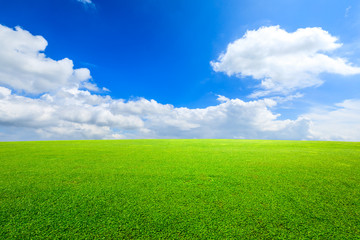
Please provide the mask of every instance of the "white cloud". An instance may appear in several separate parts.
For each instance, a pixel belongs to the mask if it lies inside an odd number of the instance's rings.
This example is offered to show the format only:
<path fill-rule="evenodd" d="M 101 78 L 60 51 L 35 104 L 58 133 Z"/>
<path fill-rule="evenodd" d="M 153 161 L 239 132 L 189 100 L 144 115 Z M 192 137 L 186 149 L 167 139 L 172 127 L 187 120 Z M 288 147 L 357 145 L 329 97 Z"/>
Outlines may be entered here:
<path fill-rule="evenodd" d="M 18 91 L 33 94 L 38 94 L 56 90 L 61 87 L 79 87 L 80 84 L 85 84 L 91 78 L 89 69 L 84 68 L 74 69 L 72 60 L 66 58 L 58 61 L 46 57 L 43 52 L 48 44 L 46 40 L 41 36 L 35 36 L 19 27 L 14 30 L 0 24 L 0 84 Z"/>
<path fill-rule="evenodd" d="M 345 11 L 345 17 L 346 19 L 349 15 L 350 9 L 351 11 L 352 6 L 348 6 Z"/>
<path fill-rule="evenodd" d="M 230 99 L 224 96 L 220 95 L 219 94 L 217 100 L 221 102 L 226 102 L 230 100 Z"/>
<path fill-rule="evenodd" d="M 277 104 L 275 101 L 269 99 L 247 102 L 237 99 L 229 99 L 221 98 L 223 102 L 218 105 L 199 109 L 177 108 L 170 106 L 155 114 L 149 113 L 144 116 L 145 120 L 145 126 L 151 131 L 150 136 L 170 138 L 240 138 L 263 139 L 305 139 L 307 136 L 307 128 L 308 124 L 306 119 L 288 120 L 278 120 L 279 115 L 272 112 L 270 108 Z"/>
<path fill-rule="evenodd" d="M 169 104 L 161 104 L 155 101 L 142 98 L 130 101 L 98 95 L 90 92 L 92 90 L 99 90 L 95 84 L 90 82 L 90 73 L 88 69 L 74 69 L 71 60 L 67 59 L 56 61 L 46 57 L 43 52 L 48 44 L 42 36 L 34 36 L 30 33 L 20 28 L 13 30 L 0 25 L 0 140 L 81 139 L 155 138 L 238 138 L 261 139 L 360 139 L 359 112 L 360 100 L 349 100 L 337 105 L 335 110 L 322 112 L 316 111 L 293 120 L 287 119 L 281 120 L 279 114 L 274 113 L 274 108 L 277 104 L 302 96 L 298 93 L 291 96 L 257 100 L 246 102 L 239 99 L 230 99 L 224 96 L 218 96 L 219 104 L 203 108 L 191 109 L 183 107 L 177 108 Z M 323 47 L 323 50 L 336 48 L 338 44 L 333 41 L 329 41 L 327 48 Z M 306 49 L 316 55 L 318 47 L 313 47 L 312 51 L 308 45 Z M 27 93 L 40 93 L 40 97 L 26 96 Z M 358 69 L 346 65 L 350 70 Z M 80 90 L 84 88 L 91 90 Z M 25 95 L 18 92 L 23 91 Z"/>
<path fill-rule="evenodd" d="M 90 0 L 76 0 L 79 2 L 87 6 L 95 7 L 95 4 Z"/>
<path fill-rule="evenodd" d="M 5 98 L 6 98 L 11 95 L 11 90 L 0 86 L 0 99 Z"/>
<path fill-rule="evenodd" d="M 86 4 L 92 4 L 92 1 L 90 0 L 76 0 L 79 2 Z"/>
<path fill-rule="evenodd" d="M 12 94 L 10 90 L 2 87 L 0 89 L 0 125 L 12 127 L 15 132 L 17 127 L 20 132 L 23 128 L 32 129 L 34 134 L 32 138 L 45 139 L 43 138 L 57 139 L 78 138 L 82 139 L 93 138 L 113 138 L 113 134 L 117 134 L 112 129 L 120 129 L 124 131 L 135 129 L 139 129 L 143 126 L 143 122 L 138 116 L 132 115 L 113 114 L 110 110 L 109 107 L 113 101 L 109 96 L 105 97 L 94 95 L 87 91 L 83 91 L 76 89 L 61 89 L 55 95 L 45 94 L 36 99 Z"/>
<path fill-rule="evenodd" d="M 348 99 L 330 108 L 317 108 L 312 110 L 311 112 L 303 116 L 312 120 L 310 131 L 313 139 L 321 140 L 360 141 L 360 99 Z"/>
<path fill-rule="evenodd" d="M 338 39 L 320 28 L 301 28 L 291 34 L 277 26 L 264 27 L 251 31 L 247 31 L 243 37 L 228 45 L 226 52 L 220 55 L 217 61 L 212 61 L 211 64 L 214 70 L 218 72 L 223 72 L 229 75 L 235 75 L 239 77 L 250 76 L 257 80 L 261 80 L 261 91 L 252 94 L 253 97 L 263 96 L 272 93 L 288 94 L 293 91 L 308 87 L 321 85 L 323 81 L 318 76 L 322 73 L 331 73 L 344 75 L 359 74 L 360 68 L 352 66 L 346 59 L 338 57 L 332 57 L 326 54 L 340 47 L 341 43 L 336 43 Z"/>
<path fill-rule="evenodd" d="M 219 99 L 222 103 L 215 106 L 200 109 L 176 108 L 168 104 L 164 105 L 152 100 L 140 99 L 126 102 L 122 100 L 115 100 L 108 96 L 101 96 L 77 89 L 61 89 L 55 95 L 45 94 L 37 99 L 12 94 L 8 88 L 0 87 L 0 125 L 10 127 L 20 136 L 26 127 L 28 136 L 31 128 L 33 134 L 29 139 L 54 139 L 123 138 L 247 138 L 270 139 L 306 139 L 308 134 L 308 121 L 302 117 L 296 120 L 278 120 L 279 115 L 272 113 L 271 108 L 276 105 L 275 101 L 268 99 L 246 102 L 239 99 L 228 99 L 224 97 Z M 9 137 L 3 134 L 0 139 Z"/>

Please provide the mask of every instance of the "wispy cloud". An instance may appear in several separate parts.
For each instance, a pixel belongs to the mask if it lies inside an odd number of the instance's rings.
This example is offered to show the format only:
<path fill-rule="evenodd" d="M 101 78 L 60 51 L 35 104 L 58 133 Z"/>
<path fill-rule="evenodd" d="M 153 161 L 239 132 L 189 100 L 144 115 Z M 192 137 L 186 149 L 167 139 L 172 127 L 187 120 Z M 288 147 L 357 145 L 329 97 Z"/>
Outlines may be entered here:
<path fill-rule="evenodd" d="M 351 11 L 352 6 L 350 6 L 346 8 L 345 13 L 345 17 L 348 17 L 349 15 L 350 9 Z"/>
<path fill-rule="evenodd" d="M 86 5 L 87 6 L 95 7 L 95 4 L 91 1 L 93 0 L 77 0 L 77 1 Z"/>
<path fill-rule="evenodd" d="M 86 4 L 92 4 L 92 1 L 90 0 L 76 0 L 79 2 Z"/>
<path fill-rule="evenodd" d="M 360 141 L 360 99 L 347 99 L 340 103 L 338 103 L 333 106 L 324 107 L 320 107 L 312 109 L 310 113 L 304 115 L 304 117 L 308 118 L 312 121 L 310 130 L 312 138 L 319 140 L 337 140 L 356 141 Z"/>

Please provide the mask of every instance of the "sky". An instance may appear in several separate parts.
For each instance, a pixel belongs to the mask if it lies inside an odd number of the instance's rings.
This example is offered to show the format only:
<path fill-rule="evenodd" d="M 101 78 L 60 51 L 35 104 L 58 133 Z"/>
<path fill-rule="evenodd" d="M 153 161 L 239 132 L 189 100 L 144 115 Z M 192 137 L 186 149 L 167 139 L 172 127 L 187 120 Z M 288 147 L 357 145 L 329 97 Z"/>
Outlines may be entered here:
<path fill-rule="evenodd" d="M 0 141 L 87 139 L 196 138 L 271 139 L 360 141 L 360 2 L 353 0 L 225 0 L 51 0 L 14 0 L 10 1 L 0 0 Z"/>

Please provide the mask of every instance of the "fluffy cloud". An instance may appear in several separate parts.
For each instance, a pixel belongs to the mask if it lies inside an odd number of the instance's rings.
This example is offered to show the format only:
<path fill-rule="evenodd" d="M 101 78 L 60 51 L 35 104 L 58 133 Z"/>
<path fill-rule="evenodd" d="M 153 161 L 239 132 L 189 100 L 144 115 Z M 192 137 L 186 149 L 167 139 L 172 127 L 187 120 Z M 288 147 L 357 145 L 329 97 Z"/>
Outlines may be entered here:
<path fill-rule="evenodd" d="M 312 112 L 303 116 L 312 120 L 310 131 L 311 135 L 313 139 L 322 140 L 332 140 L 359 141 L 360 137 L 360 99 L 348 99 L 331 107 L 325 108 L 317 108 L 312 110 Z"/>
<path fill-rule="evenodd" d="M 293 120 L 288 119 L 282 120 L 279 114 L 274 113 L 274 108 L 277 104 L 300 97 L 301 94 L 270 99 L 262 99 L 247 102 L 239 99 L 230 99 L 223 96 L 218 96 L 219 104 L 203 108 L 191 109 L 183 107 L 177 108 L 169 104 L 162 104 L 155 101 L 142 98 L 130 101 L 103 96 L 79 88 L 86 88 L 90 90 L 98 90 L 97 86 L 89 82 L 90 74 L 88 69 L 74 69 L 72 61 L 68 59 L 58 61 L 45 57 L 44 53 L 47 43 L 43 37 L 34 35 L 20 28 L 14 30 L 0 25 L 0 140 L 79 139 L 155 138 L 238 138 L 261 139 L 327 139 L 344 140 L 360 139 L 358 122 L 360 122 L 360 100 L 349 100 L 337 105 L 335 110 L 323 112 L 316 111 Z M 321 44 L 323 51 L 337 48 L 338 44 L 334 40 L 328 41 L 327 48 Z M 303 47 L 315 55 L 320 55 L 314 39 L 313 48 L 307 45 Z M 358 69 L 344 64 L 347 69 L 356 72 Z M 29 94 L 39 94 L 38 98 Z M 212 64 L 221 66 L 221 62 Z M 340 59 L 333 61 L 345 61 Z"/>
<path fill-rule="evenodd" d="M 58 61 L 46 57 L 43 52 L 47 45 L 47 41 L 41 36 L 35 36 L 19 27 L 14 30 L 0 24 L 0 84 L 18 91 L 33 94 L 38 94 L 55 90 L 61 87 L 79 87 L 80 84 L 84 84 L 91 78 L 89 70 L 85 68 L 75 69 L 72 61 L 66 58 Z"/>
<path fill-rule="evenodd" d="M 109 106 L 113 100 L 109 97 L 105 97 L 94 95 L 87 91 L 83 91 L 76 89 L 63 89 L 59 91 L 54 95 L 45 94 L 35 99 L 14 94 L 8 89 L 0 86 L 0 125 L 11 127 L 16 131 L 16 127 L 21 132 L 23 128 L 32 129 L 33 133 L 32 139 L 57 139 L 78 138 L 82 139 L 93 138 L 114 138 L 116 132 L 112 129 L 120 129 L 124 131 L 134 129 L 141 129 L 143 122 L 139 117 L 132 115 L 128 115 L 114 114 L 109 110 Z"/>
<path fill-rule="evenodd" d="M 115 100 L 108 96 L 100 96 L 76 89 L 62 89 L 54 95 L 46 94 L 37 99 L 12 94 L 9 89 L 0 86 L 0 125 L 11 127 L 16 131 L 16 127 L 20 131 L 32 129 L 33 134 L 32 138 L 45 139 L 79 139 L 98 138 L 102 139 L 117 138 L 239 138 L 280 139 L 307 139 L 309 122 L 304 117 L 296 120 L 278 120 L 279 115 L 273 114 L 270 108 L 276 105 L 275 101 L 268 99 L 246 102 L 239 99 L 227 99 L 223 96 L 218 99 L 223 102 L 215 106 L 199 109 L 176 108 L 171 105 L 158 103 L 154 100 L 139 99 L 133 101 Z M 7 138 L 4 134 L 1 138 Z"/>
<path fill-rule="evenodd" d="M 275 101 L 269 99 L 247 102 L 237 99 L 227 99 L 221 96 L 218 100 L 223 102 L 217 105 L 199 109 L 175 108 L 171 105 L 163 105 L 158 103 L 154 100 L 150 101 L 143 99 L 133 102 L 115 104 L 113 109 L 122 112 L 129 112 L 133 114 L 141 115 L 144 120 L 146 132 L 141 133 L 143 137 L 172 138 L 240 138 L 279 139 L 283 138 L 288 139 L 306 139 L 308 132 L 308 121 L 302 118 L 294 121 L 290 120 L 278 120 L 279 115 L 273 114 L 270 108 L 276 105 Z"/>
<path fill-rule="evenodd" d="M 154 100 L 140 99 L 132 101 L 127 101 L 94 94 L 86 90 L 79 90 L 80 86 L 92 90 L 98 90 L 97 86 L 89 82 L 90 74 L 88 69 L 74 69 L 72 61 L 68 59 L 58 61 L 45 57 L 44 51 L 47 45 L 46 40 L 40 36 L 36 36 L 18 27 L 14 30 L 0 25 L 0 84 L 4 86 L 0 88 L 0 139 L 10 139 L 14 140 L 29 139 L 70 139 L 149 138 L 272 138 L 303 139 L 307 137 L 308 123 L 306 119 L 288 120 L 278 120 L 279 115 L 272 113 L 271 108 L 277 103 L 269 99 L 247 102 L 237 99 L 229 99 L 219 95 L 220 104 L 202 109 L 176 108 L 168 104 L 160 104 Z M 40 94 L 40 97 L 22 96 L 21 91 L 27 94 Z"/>
<path fill-rule="evenodd" d="M 287 94 L 298 89 L 320 85 L 323 81 L 318 77 L 320 73 L 331 73 L 344 75 L 359 74 L 360 68 L 352 66 L 346 59 L 338 57 L 332 57 L 326 54 L 340 47 L 341 43 L 337 43 L 337 38 L 320 28 L 302 28 L 290 34 L 278 26 L 272 26 L 270 27 L 263 27 L 257 30 L 247 31 L 243 37 L 228 45 L 226 52 L 220 55 L 217 61 L 212 61 L 211 64 L 214 70 L 218 72 L 223 72 L 229 75 L 236 75 L 240 77 L 250 76 L 257 80 L 261 80 L 261 85 L 262 91 L 254 93 L 252 97 L 262 96 L 273 93 Z"/>

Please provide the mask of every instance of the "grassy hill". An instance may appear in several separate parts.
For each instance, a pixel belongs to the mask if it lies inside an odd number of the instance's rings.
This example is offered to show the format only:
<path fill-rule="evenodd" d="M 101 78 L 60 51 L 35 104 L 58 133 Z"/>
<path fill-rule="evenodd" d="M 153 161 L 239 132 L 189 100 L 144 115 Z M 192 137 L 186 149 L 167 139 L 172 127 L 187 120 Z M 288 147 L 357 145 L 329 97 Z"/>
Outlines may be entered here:
<path fill-rule="evenodd" d="M 226 140 L 123 140 L 117 141 L 76 141 L 8 142 L 0 143 L 0 238 L 11 239 L 71 238 L 82 239 L 104 238 L 187 239 L 221 239 L 226 238 L 251 239 L 359 239 L 360 233 L 360 143 L 339 142 Z"/>

